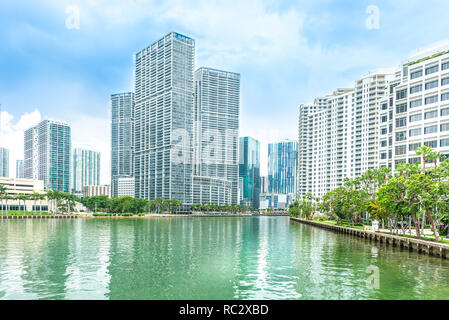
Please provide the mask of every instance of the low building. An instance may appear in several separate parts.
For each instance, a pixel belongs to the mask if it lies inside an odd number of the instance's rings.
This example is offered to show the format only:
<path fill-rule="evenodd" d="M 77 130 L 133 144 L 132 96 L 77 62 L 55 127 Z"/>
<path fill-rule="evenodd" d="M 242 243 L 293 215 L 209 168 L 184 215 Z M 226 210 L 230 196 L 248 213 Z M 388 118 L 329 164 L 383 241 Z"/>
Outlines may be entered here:
<path fill-rule="evenodd" d="M 83 195 L 84 197 L 101 196 L 106 196 L 111 197 L 111 189 L 110 185 L 103 185 L 99 186 L 84 186 L 83 191 Z"/>
<path fill-rule="evenodd" d="M 291 203 L 293 203 L 294 199 L 294 195 L 292 194 L 282 194 L 266 193 L 262 193 L 263 194 L 260 194 L 259 204 L 260 202 L 259 209 L 262 210 L 286 210 Z"/>
<path fill-rule="evenodd" d="M 116 179 L 117 181 L 117 197 L 122 197 L 126 196 L 135 197 L 135 181 L 134 177 L 120 177 Z"/>
<path fill-rule="evenodd" d="M 12 211 L 48 211 L 48 207 L 49 207 L 47 199 L 29 199 L 24 201 L 15 198 L 19 195 L 26 195 L 30 196 L 37 193 L 38 194 L 45 195 L 46 193 L 44 189 L 44 181 L 39 180 L 25 179 L 10 178 L 0 177 L 0 185 L 6 187 L 9 198 L 8 200 L 0 200 L 0 210 L 7 211 L 5 210 Z"/>

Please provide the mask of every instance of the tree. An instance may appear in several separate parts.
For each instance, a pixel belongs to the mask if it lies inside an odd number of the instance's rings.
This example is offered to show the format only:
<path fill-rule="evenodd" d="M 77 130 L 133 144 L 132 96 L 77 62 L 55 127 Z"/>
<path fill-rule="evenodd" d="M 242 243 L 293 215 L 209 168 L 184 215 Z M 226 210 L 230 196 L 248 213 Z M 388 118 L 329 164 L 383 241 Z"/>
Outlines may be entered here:
<path fill-rule="evenodd" d="M 422 160 L 424 172 L 426 169 L 426 163 L 429 156 L 430 155 L 432 154 L 433 150 L 431 147 L 425 146 L 420 146 L 415 150 L 416 154 L 422 156 L 423 162 Z"/>
<path fill-rule="evenodd" d="M 8 198 L 7 188 L 5 187 L 6 186 L 0 185 L 0 197 L 2 208 L 1 212 L 2 216 L 4 214 L 3 205 L 3 200 L 7 200 Z M 7 205 L 5 206 L 7 207 Z M 7 208 L 5 209 L 7 210 Z"/>

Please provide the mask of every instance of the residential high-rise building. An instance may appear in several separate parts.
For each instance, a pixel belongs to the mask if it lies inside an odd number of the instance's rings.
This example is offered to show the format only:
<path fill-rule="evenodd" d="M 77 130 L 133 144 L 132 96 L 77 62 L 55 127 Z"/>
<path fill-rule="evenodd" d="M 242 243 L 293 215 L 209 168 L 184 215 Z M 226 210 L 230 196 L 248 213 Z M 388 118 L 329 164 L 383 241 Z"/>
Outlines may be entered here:
<path fill-rule="evenodd" d="M 378 135 L 378 116 L 380 112 L 380 102 L 384 96 L 384 90 L 391 76 L 391 71 L 380 72 L 370 73 L 356 81 L 354 88 L 338 89 L 334 93 L 323 98 L 316 98 L 313 104 L 300 105 L 299 109 L 298 128 L 299 132 L 298 139 L 299 146 L 298 159 L 298 194 L 302 199 L 308 192 L 316 197 L 321 197 L 328 192 L 343 185 L 345 178 L 354 178 L 362 174 L 369 169 L 376 169 L 379 165 L 377 158 L 379 136 Z"/>
<path fill-rule="evenodd" d="M 296 184 L 295 186 L 296 176 L 297 141 L 289 140 L 268 144 L 268 183 L 269 181 L 268 189 L 269 193 L 286 194 L 296 194 Z"/>
<path fill-rule="evenodd" d="M 379 117 L 380 125 L 378 131 L 380 136 L 379 155 L 379 165 L 389 167 L 394 171 L 399 163 L 415 163 L 422 162 L 422 158 L 415 153 L 416 149 L 423 145 L 431 147 L 442 154 L 440 161 L 449 158 L 449 41 L 417 51 L 402 63 L 395 73 L 395 78 L 390 84 L 381 103 L 381 113 Z"/>
<path fill-rule="evenodd" d="M 241 192 L 242 194 L 241 204 L 255 208 L 259 208 L 259 198 L 261 190 L 260 163 L 260 145 L 258 141 L 250 137 L 240 137 L 239 162 L 239 176 L 242 180 Z"/>
<path fill-rule="evenodd" d="M 22 160 L 16 160 L 16 178 L 19 179 L 23 179 L 24 177 L 24 161 Z"/>
<path fill-rule="evenodd" d="M 48 190 L 54 190 L 66 192 L 70 192 L 70 186 L 71 138 L 71 128 L 69 124 L 65 122 L 54 120 L 44 120 L 35 126 L 25 131 L 24 138 L 24 178 L 44 181 L 44 187 Z"/>
<path fill-rule="evenodd" d="M 72 175 L 71 182 L 71 192 L 82 195 L 84 186 L 96 186 L 100 185 L 100 161 L 101 157 L 100 153 L 90 150 L 78 148 L 74 148 L 72 153 L 71 174 Z"/>
<path fill-rule="evenodd" d="M 83 197 L 103 196 L 111 197 L 110 188 L 110 186 L 108 185 L 96 185 L 94 186 L 84 186 L 83 189 Z"/>
<path fill-rule="evenodd" d="M 153 199 L 157 198 L 176 199 L 186 204 L 192 204 L 193 121 L 194 113 L 194 84 L 193 77 L 195 41 L 178 33 L 172 32 L 135 54 L 134 139 L 134 161 L 135 195 L 139 198 Z"/>
<path fill-rule="evenodd" d="M 0 148 L 0 177 L 9 177 L 9 150 L 5 148 Z"/>
<path fill-rule="evenodd" d="M 129 196 L 134 197 L 135 193 L 135 181 L 133 177 L 119 177 L 117 180 L 117 192 L 116 197 L 120 197 Z"/>
<path fill-rule="evenodd" d="M 133 168 L 133 132 L 134 94 L 131 92 L 112 94 L 111 97 L 111 178 L 111 191 L 112 197 L 118 197 L 119 182 L 119 178 L 131 179 L 134 175 Z"/>
<path fill-rule="evenodd" d="M 238 156 L 239 122 L 240 90 L 240 75 L 236 73 L 202 67 L 195 72 L 194 152 L 193 203 L 234 204 L 238 204 L 238 185 L 239 171 Z"/>

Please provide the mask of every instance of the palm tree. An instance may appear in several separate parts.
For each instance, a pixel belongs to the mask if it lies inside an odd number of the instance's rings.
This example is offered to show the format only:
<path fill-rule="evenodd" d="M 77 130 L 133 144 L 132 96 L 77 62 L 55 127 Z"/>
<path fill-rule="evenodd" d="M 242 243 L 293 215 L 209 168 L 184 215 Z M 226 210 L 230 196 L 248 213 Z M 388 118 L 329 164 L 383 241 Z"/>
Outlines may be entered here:
<path fill-rule="evenodd" d="M 1 209 L 2 216 L 3 214 L 3 200 L 6 200 L 8 196 L 6 187 L 2 185 L 0 185 L 0 196 L 2 211 Z"/>
<path fill-rule="evenodd" d="M 37 193 L 33 191 L 33 192 L 30 196 L 30 200 L 33 200 L 34 202 L 34 214 L 36 214 L 36 204 L 39 199 L 40 195 Z"/>
<path fill-rule="evenodd" d="M 436 175 L 437 171 L 437 161 L 442 157 L 442 153 L 441 152 L 433 151 L 428 155 L 428 159 L 434 161 L 434 172 Z"/>
<path fill-rule="evenodd" d="M 416 154 L 422 156 L 423 162 L 423 166 L 425 172 L 426 166 L 426 162 L 429 156 L 433 151 L 434 150 L 430 147 L 426 146 L 423 146 L 419 147 L 415 150 Z"/>

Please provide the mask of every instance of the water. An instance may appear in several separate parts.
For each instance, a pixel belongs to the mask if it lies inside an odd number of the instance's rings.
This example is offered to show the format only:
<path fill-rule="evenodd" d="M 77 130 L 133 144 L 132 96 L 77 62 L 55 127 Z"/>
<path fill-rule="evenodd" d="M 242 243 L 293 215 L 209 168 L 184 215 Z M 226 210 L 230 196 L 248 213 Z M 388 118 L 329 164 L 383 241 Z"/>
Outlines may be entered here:
<path fill-rule="evenodd" d="M 449 299 L 449 261 L 372 243 L 365 240 L 289 221 L 288 217 L 216 218 L 93 219 L 55 220 L 0 220 L 0 299 Z M 370 266 L 379 270 L 379 289 L 366 285 L 371 273 L 366 272 Z"/>

